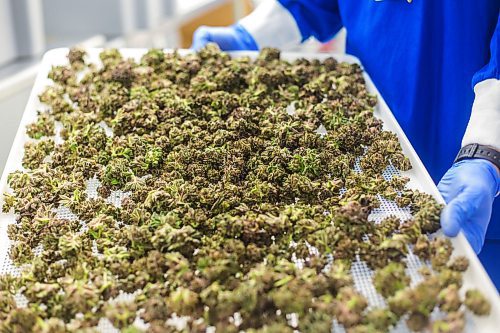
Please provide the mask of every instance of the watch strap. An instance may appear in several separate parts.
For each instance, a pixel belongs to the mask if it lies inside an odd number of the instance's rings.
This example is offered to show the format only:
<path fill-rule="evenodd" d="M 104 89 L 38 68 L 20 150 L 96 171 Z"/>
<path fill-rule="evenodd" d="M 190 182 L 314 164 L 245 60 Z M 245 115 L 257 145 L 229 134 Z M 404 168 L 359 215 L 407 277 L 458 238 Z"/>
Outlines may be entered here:
<path fill-rule="evenodd" d="M 495 165 L 500 169 L 500 152 L 490 147 L 478 144 L 470 144 L 461 148 L 458 154 L 455 159 L 455 163 L 456 162 L 466 159 L 477 158 L 484 159 L 489 161 Z"/>

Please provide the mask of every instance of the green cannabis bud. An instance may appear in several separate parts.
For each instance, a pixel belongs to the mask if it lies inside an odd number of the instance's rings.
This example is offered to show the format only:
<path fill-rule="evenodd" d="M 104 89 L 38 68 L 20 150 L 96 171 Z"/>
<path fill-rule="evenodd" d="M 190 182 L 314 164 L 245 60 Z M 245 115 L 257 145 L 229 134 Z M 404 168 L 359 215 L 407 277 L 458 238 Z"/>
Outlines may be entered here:
<path fill-rule="evenodd" d="M 481 316 L 485 316 L 489 314 L 491 310 L 491 305 L 488 301 L 480 291 L 476 289 L 471 289 L 466 292 L 465 297 L 464 303 L 467 307 L 469 309 L 475 314 Z"/>
<path fill-rule="evenodd" d="M 405 267 L 400 263 L 389 263 L 387 266 L 381 269 L 377 270 L 373 278 L 373 283 L 376 289 L 382 296 L 387 297 L 394 295 L 397 291 L 403 289 L 409 285 L 410 279 L 405 272 Z"/>

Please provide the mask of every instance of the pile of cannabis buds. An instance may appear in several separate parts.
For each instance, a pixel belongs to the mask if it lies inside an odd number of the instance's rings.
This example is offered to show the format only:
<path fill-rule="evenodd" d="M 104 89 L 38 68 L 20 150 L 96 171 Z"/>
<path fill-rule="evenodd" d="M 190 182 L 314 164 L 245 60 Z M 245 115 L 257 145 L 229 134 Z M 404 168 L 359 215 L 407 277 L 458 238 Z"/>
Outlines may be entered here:
<path fill-rule="evenodd" d="M 69 65 L 53 67 L 48 76 L 54 82 L 38 98 L 49 107 L 26 129 L 31 140 L 25 146 L 22 171 L 13 172 L 7 179 L 12 192 L 4 195 L 3 211 L 16 213 L 16 223 L 9 225 L 10 257 L 22 270 L 20 276 L 0 276 L 0 332 L 92 332 L 103 317 L 124 332 L 330 332 L 334 318 L 350 332 L 387 332 L 402 319 L 412 331 L 457 332 L 464 330 L 466 308 L 478 315 L 488 315 L 491 304 L 476 290 L 459 293 L 468 261 L 463 257 L 453 257 L 449 239 L 428 236 L 438 230 L 441 206 L 430 195 L 405 188 L 408 179 L 399 175 L 387 180 L 381 174 L 389 166 L 403 171 L 411 168 L 394 133 L 382 130 L 382 123 L 372 114 L 377 99 L 367 93 L 360 66 L 328 60 L 283 62 L 277 49 L 263 49 L 254 61 L 246 57 L 234 59 L 213 45 L 187 56 L 150 49 L 138 62 L 123 58 L 117 50 L 105 50 L 99 55 L 103 66 L 86 63 L 87 54 L 78 48 L 68 53 Z M 388 306 L 382 308 L 368 307 L 368 301 L 354 286 L 350 265 L 360 259 L 374 270 L 373 284 Z M 392 215 L 375 224 L 368 217 L 383 197 L 411 210 L 413 218 L 403 221 Z M 421 281 L 412 285 L 405 270 L 408 250 L 432 265 L 420 269 Z M 79 218 L 75 220 L 59 218 L 55 211 L 64 206 Z M 112 205 L 107 198 L 118 190 L 126 193 L 120 205 Z M 28 307 L 18 307 L 14 298 L 20 293 L 28 299 Z M 98 182 L 97 195 L 88 195 L 88 179 Z M 443 315 L 431 321 L 430 314 L 438 307 Z M 328 130 L 327 136 L 316 133 L 321 124 Z M 124 293 L 132 293 L 131 297 L 117 297 Z"/>

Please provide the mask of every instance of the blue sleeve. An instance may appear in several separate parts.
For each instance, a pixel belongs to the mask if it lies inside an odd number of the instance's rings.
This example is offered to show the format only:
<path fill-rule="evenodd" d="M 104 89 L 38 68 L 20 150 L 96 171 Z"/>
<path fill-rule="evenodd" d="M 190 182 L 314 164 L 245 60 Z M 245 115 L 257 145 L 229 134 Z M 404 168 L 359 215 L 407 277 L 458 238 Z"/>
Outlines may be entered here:
<path fill-rule="evenodd" d="M 294 18 L 298 26 L 302 36 L 302 41 L 304 41 L 313 35 L 318 41 L 325 42 L 331 40 L 342 27 L 342 24 L 339 12 L 337 0 L 278 0 L 278 2 L 288 10 Z"/>
<path fill-rule="evenodd" d="M 473 76 L 472 83 L 472 88 L 478 83 L 487 79 L 500 79 L 500 18 L 499 14 L 495 30 L 491 39 L 490 48 L 490 59 L 488 63 Z"/>

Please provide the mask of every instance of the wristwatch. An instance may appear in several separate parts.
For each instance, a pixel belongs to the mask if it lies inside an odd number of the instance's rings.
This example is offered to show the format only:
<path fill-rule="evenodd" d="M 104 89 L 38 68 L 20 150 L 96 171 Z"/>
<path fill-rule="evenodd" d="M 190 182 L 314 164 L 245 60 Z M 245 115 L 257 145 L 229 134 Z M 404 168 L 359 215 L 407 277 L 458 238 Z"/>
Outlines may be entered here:
<path fill-rule="evenodd" d="M 500 152 L 490 147 L 484 145 L 474 144 L 470 144 L 461 148 L 454 162 L 457 162 L 465 159 L 478 158 L 487 160 L 491 162 L 500 169 Z"/>

